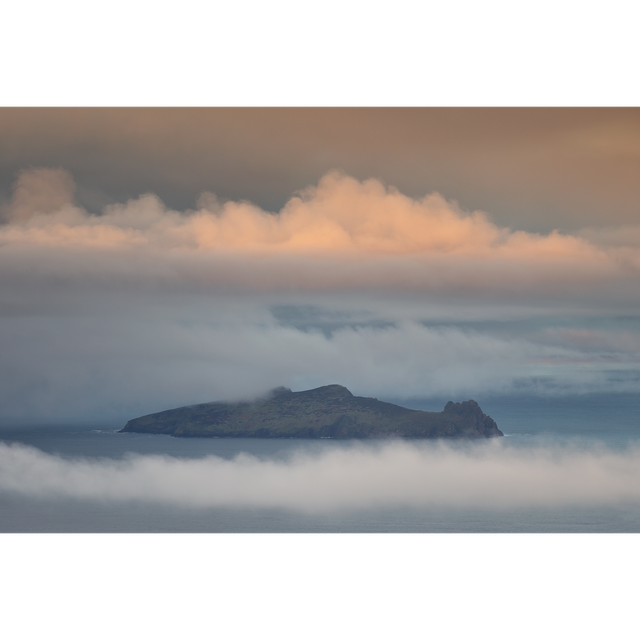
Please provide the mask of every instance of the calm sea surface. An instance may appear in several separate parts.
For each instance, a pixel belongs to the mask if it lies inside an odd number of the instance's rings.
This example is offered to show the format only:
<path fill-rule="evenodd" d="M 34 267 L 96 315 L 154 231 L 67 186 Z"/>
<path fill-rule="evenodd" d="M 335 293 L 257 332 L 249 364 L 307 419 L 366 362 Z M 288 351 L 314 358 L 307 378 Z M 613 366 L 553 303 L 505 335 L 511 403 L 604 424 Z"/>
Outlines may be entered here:
<path fill-rule="evenodd" d="M 488 508 L 389 508 L 311 515 L 276 509 L 174 507 L 142 502 L 117 502 L 59 498 L 26 497 L 9 491 L 0 491 L 0 532 L 420 532 L 640 532 L 640 505 L 636 503 L 617 503 L 606 506 L 547 508 L 492 509 Z M 492 417 L 506 436 L 503 441 L 507 447 L 532 448 L 539 446 L 600 445 L 619 452 L 640 444 L 640 394 L 616 394 L 543 399 L 527 397 L 477 399 L 483 411 Z M 302 450 L 312 453 L 353 446 L 349 441 L 277 439 L 185 439 L 156 435 L 117 433 L 123 424 L 47 425 L 7 425 L 0 425 L 0 441 L 21 443 L 66 459 L 122 459 L 131 454 L 158 454 L 184 459 L 199 458 L 210 455 L 232 459 L 240 453 L 250 454 L 262 460 L 285 461 L 293 452 Z M 404 406 L 440 411 L 446 401 L 401 402 Z"/>

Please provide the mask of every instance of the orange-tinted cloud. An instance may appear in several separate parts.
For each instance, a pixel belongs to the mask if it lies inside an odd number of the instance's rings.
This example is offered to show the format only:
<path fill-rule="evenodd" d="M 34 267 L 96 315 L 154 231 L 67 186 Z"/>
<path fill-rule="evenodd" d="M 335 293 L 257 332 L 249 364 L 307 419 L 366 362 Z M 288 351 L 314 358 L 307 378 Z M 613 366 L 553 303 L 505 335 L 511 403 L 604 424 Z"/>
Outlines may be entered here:
<path fill-rule="evenodd" d="M 20 222 L 26 220 L 36 214 L 49 213 L 58 211 L 65 205 L 73 202 L 74 195 L 76 187 L 71 174 L 63 169 L 40 168 L 21 171 L 14 185 L 14 193 L 11 205 L 5 210 L 5 216 L 8 220 Z"/>
<path fill-rule="evenodd" d="M 126 203 L 107 206 L 101 215 L 90 215 L 67 201 L 71 200 L 70 177 L 61 171 L 39 169 L 23 173 L 8 211 L 17 212 L 12 223 L 0 228 L 0 239 L 7 252 L 11 247 L 61 249 L 60 261 L 64 261 L 64 251 L 92 251 L 92 263 L 119 253 L 118 272 L 122 269 L 123 260 L 146 261 L 151 270 L 165 265 L 188 279 L 207 281 L 213 286 L 256 289 L 317 289 L 374 288 L 451 292 L 501 292 L 520 296 L 545 292 L 573 293 L 621 282 L 627 294 L 639 265 L 636 250 L 599 247 L 580 237 L 557 233 L 543 235 L 497 227 L 483 212 L 466 213 L 437 193 L 415 200 L 372 179 L 361 182 L 335 171 L 324 176 L 317 186 L 310 187 L 291 198 L 278 214 L 269 213 L 248 202 L 219 203 L 211 193 L 200 198 L 201 209 L 182 213 L 168 210 L 156 196 L 148 194 Z M 97 250 L 108 251 L 101 258 Z"/>

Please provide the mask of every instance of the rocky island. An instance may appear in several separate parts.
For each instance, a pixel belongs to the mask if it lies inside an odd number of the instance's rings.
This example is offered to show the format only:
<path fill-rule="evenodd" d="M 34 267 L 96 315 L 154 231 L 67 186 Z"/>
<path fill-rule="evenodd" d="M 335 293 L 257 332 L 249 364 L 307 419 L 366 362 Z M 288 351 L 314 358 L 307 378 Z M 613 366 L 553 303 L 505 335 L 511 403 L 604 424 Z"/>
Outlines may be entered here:
<path fill-rule="evenodd" d="M 493 420 L 485 414 L 474 400 L 458 403 L 448 402 L 442 412 L 429 412 L 410 409 L 375 399 L 355 396 L 345 386 L 329 385 L 315 389 L 297 392 L 281 387 L 272 391 L 267 397 L 251 402 L 226 403 L 214 402 L 172 409 L 130 420 L 121 432 L 165 434 L 178 437 L 245 437 L 268 438 L 430 438 L 489 438 L 503 435 Z"/>

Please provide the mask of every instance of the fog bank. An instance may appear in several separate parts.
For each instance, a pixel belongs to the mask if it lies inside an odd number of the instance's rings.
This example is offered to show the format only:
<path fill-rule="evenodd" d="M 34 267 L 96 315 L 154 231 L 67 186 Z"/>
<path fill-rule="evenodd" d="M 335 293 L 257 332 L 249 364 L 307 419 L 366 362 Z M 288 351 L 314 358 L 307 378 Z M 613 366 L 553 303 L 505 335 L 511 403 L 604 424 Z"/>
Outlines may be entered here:
<path fill-rule="evenodd" d="M 355 444 L 348 448 L 333 449 L 318 455 L 298 453 L 285 460 L 263 460 L 243 453 L 230 460 L 213 456 L 197 459 L 181 459 L 156 455 L 132 456 L 122 461 L 59 458 L 27 446 L 0 444 L 0 490 L 30 497 L 118 501 L 139 501 L 196 507 L 276 508 L 309 513 L 318 513 L 344 509 L 364 509 L 390 506 L 503 508 L 532 506 L 601 505 L 640 500 L 640 448 L 617 452 L 604 449 L 581 450 L 558 447 L 520 450 L 494 441 L 465 447 L 454 447 L 443 444 L 396 442 L 381 444 Z"/>

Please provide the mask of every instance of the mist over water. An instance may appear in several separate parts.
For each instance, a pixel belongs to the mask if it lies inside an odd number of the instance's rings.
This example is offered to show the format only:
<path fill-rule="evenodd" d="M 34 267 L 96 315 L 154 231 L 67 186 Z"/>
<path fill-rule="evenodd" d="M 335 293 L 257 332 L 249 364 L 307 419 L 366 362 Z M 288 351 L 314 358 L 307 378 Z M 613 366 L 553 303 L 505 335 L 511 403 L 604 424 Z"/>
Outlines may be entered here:
<path fill-rule="evenodd" d="M 3 531 L 328 532 L 483 532 L 640 531 L 640 447 L 637 394 L 593 395 L 566 398 L 512 397 L 481 398 L 481 408 L 495 419 L 506 437 L 485 441 L 356 441 L 276 439 L 176 438 L 161 435 L 118 433 L 122 425 L 30 426 L 0 426 L 0 526 Z M 408 402 L 412 407 L 438 411 L 439 399 Z"/>
<path fill-rule="evenodd" d="M 640 446 L 618 453 L 602 447 L 585 450 L 559 446 L 544 448 L 517 449 L 493 441 L 464 446 L 399 442 L 348 445 L 329 449 L 320 453 L 294 452 L 284 460 L 264 459 L 241 452 L 230 460 L 212 454 L 196 460 L 156 455 L 132 455 L 123 460 L 65 459 L 17 444 L 0 444 L 0 489 L 38 498 L 74 498 L 123 502 L 136 501 L 195 507 L 273 508 L 312 513 L 397 506 L 420 507 L 438 506 L 504 508 L 529 506 L 604 505 L 627 500 L 640 501 Z"/>

